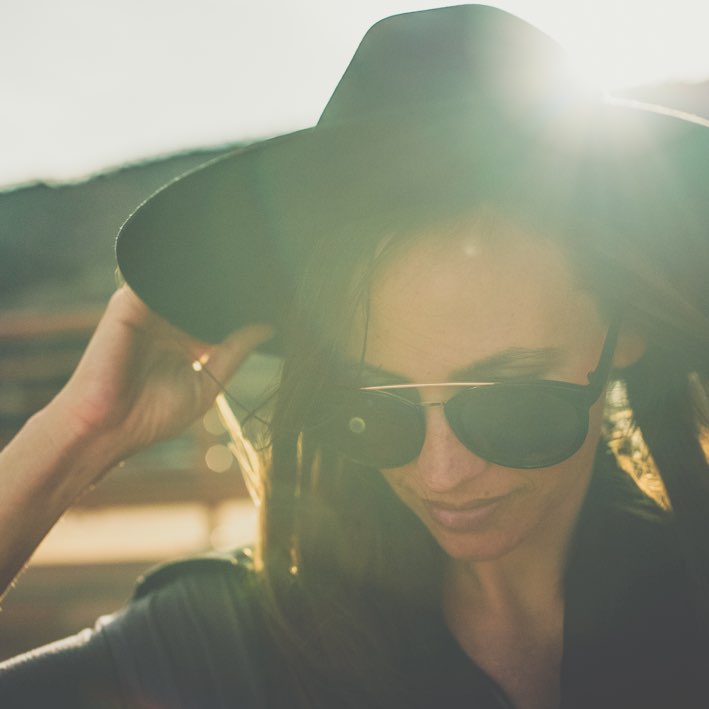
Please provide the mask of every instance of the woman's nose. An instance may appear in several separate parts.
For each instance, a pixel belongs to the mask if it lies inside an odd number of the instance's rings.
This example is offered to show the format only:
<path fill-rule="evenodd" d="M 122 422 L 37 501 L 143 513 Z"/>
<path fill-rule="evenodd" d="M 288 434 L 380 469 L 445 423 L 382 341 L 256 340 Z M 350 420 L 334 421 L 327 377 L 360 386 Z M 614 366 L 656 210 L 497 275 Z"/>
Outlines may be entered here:
<path fill-rule="evenodd" d="M 417 477 L 429 492 L 441 494 L 451 491 L 469 479 L 480 474 L 488 467 L 489 463 L 466 448 L 453 432 L 446 418 L 443 406 L 426 407 L 426 432 L 423 446 L 419 455 L 415 462 Z"/>

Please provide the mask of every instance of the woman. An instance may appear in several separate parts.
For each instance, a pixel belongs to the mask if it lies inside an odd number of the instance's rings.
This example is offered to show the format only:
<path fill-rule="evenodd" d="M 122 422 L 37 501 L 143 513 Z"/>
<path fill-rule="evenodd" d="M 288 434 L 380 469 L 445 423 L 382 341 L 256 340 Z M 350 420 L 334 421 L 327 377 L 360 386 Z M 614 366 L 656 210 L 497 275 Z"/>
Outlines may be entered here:
<path fill-rule="evenodd" d="M 131 451 L 178 431 L 207 406 L 244 357 L 259 344 L 285 355 L 264 480 L 261 537 L 255 551 L 170 565 L 142 581 L 130 606 L 85 634 L 8 664 L 0 674 L 2 706 L 387 707 L 700 707 L 707 697 L 707 465 L 700 428 L 706 425 L 709 328 L 706 160 L 709 144 L 706 126 L 690 119 L 612 103 L 576 90 L 560 67 L 557 45 L 521 21 L 491 7 L 461 6 L 392 17 L 370 29 L 316 128 L 268 141 L 198 170 L 154 196 L 125 225 L 118 241 L 118 262 L 129 284 L 155 315 L 126 287 L 117 292 L 70 384 L 3 452 L 2 567 L 9 582 L 46 530 L 78 493 Z M 655 496 L 648 495 L 617 465 L 621 461 Z"/>

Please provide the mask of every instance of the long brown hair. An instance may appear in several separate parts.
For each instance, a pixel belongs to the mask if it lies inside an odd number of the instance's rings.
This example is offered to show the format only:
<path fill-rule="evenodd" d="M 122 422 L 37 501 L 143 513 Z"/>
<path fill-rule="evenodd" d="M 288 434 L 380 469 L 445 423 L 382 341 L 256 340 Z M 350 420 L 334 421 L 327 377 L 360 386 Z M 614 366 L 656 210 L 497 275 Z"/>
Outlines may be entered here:
<path fill-rule="evenodd" d="M 306 706 L 319 706 L 311 678 L 338 682 L 345 687 L 364 683 L 380 687 L 395 668 L 406 622 L 424 613 L 437 614 L 443 563 L 442 552 L 420 522 L 395 497 L 377 472 L 344 460 L 312 443 L 307 432 L 308 413 L 322 391 L 338 377 L 338 346 L 356 318 L 366 316 L 367 287 L 374 272 L 424 227 L 463 218 L 459 208 L 439 204 L 414 207 L 405 215 L 370 215 L 334 234 L 324 235 L 313 256 L 310 276 L 302 281 L 292 314 L 287 353 L 272 429 L 271 460 L 265 483 L 260 549 L 261 575 L 273 630 Z M 633 424 L 620 433 L 626 445 L 614 446 L 633 455 L 639 438 L 648 447 L 643 461 L 656 466 L 667 494 L 700 604 L 709 596 L 709 468 L 701 439 L 709 423 L 706 386 L 709 381 L 709 301 L 703 284 L 709 273 L 709 239 L 674 232 L 665 234 L 668 243 L 648 248 L 642 222 L 623 230 L 575 207 L 549 217 L 530 196 L 517 192 L 467 207 L 465 217 L 500 214 L 532 232 L 558 242 L 570 259 L 582 284 L 596 295 L 600 309 L 610 315 L 622 307 L 624 321 L 644 332 L 648 349 L 637 363 L 616 375 L 625 388 Z"/>

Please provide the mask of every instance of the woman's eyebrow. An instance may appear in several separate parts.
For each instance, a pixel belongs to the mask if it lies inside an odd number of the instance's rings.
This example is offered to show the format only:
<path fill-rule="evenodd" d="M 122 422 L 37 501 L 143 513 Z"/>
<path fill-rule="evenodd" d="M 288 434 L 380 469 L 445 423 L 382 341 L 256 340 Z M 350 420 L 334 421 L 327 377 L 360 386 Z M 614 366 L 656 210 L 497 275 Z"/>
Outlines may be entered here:
<path fill-rule="evenodd" d="M 555 368 L 564 358 L 563 351 L 559 348 L 525 348 L 515 347 L 491 355 L 452 372 L 448 377 L 448 381 L 470 382 L 481 381 L 493 381 L 500 379 L 542 376 Z M 376 384 L 393 383 L 411 383 L 411 380 L 403 375 L 366 362 L 352 362 L 348 368 L 352 373 L 368 383 Z"/>
<path fill-rule="evenodd" d="M 449 378 L 452 381 L 494 381 L 501 378 L 530 377 L 541 376 L 550 372 L 564 359 L 563 352 L 560 348 L 551 347 L 547 348 L 528 348 L 514 347 L 491 355 L 452 372 Z"/>

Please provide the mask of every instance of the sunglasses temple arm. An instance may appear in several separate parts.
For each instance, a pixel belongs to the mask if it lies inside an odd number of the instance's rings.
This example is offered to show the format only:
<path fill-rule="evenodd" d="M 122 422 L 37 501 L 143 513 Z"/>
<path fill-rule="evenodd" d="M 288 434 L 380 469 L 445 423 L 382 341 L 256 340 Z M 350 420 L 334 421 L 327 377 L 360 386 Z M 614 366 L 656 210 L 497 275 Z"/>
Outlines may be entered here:
<path fill-rule="evenodd" d="M 593 401 L 597 398 L 605 385 L 610 371 L 618 337 L 621 323 L 621 316 L 615 316 L 611 322 L 605 339 L 602 352 L 596 369 L 588 374 L 588 380 L 593 396 Z"/>

